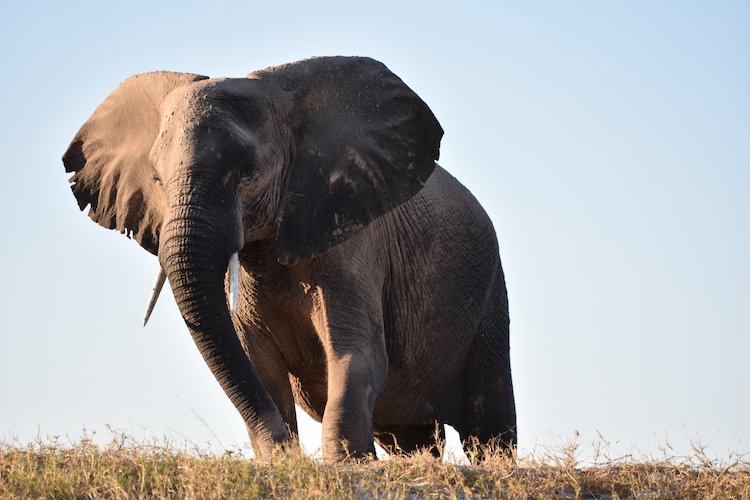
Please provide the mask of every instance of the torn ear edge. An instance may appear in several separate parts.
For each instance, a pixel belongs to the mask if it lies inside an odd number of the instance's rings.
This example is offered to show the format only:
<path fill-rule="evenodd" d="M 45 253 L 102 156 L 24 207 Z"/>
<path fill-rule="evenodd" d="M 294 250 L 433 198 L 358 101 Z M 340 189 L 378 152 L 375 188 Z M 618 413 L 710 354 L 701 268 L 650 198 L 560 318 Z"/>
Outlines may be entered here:
<path fill-rule="evenodd" d="M 81 210 L 89 206 L 89 217 L 103 227 L 116 230 L 133 238 L 149 252 L 156 254 L 165 204 L 164 195 L 154 177 L 148 156 L 159 130 L 160 122 L 159 106 L 164 97 L 176 88 L 208 77 L 193 74 L 166 72 L 153 72 L 130 77 L 118 86 L 100 105 L 79 130 L 62 159 L 67 172 L 75 174 L 70 178 L 71 188 Z"/>

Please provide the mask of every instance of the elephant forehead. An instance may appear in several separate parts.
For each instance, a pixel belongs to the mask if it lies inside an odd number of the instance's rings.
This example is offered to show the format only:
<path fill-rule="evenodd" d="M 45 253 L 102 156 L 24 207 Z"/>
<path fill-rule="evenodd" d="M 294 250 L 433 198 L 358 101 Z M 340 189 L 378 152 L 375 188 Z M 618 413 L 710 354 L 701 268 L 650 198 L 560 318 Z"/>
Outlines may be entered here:
<path fill-rule="evenodd" d="M 152 161 L 165 154 L 177 152 L 181 154 L 191 154 L 206 148 L 218 147 L 221 143 L 221 148 L 225 153 L 237 146 L 245 149 L 256 142 L 255 136 L 273 119 L 272 106 L 264 92 L 253 81 L 244 79 L 216 79 L 201 81 L 202 85 L 186 85 L 171 92 L 162 102 L 160 108 L 161 121 L 159 134 L 151 152 Z"/>
<path fill-rule="evenodd" d="M 219 122 L 232 119 L 239 119 L 248 126 L 265 122 L 271 112 L 273 97 L 267 86 L 256 80 L 241 78 L 221 78 L 195 82 L 178 88 L 171 92 L 164 100 L 161 105 L 162 116 L 163 120 L 177 115 L 181 118 L 193 121 L 210 121 Z"/>

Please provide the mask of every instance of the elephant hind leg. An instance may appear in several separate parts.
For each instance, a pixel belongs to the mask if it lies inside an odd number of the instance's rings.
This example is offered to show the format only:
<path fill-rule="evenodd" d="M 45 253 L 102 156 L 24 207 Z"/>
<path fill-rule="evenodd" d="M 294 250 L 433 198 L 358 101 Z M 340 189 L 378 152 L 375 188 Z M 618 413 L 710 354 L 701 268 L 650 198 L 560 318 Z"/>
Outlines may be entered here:
<path fill-rule="evenodd" d="M 489 431 L 476 429 L 466 432 L 459 430 L 459 434 L 462 442 L 462 447 L 467 457 L 472 464 L 477 464 L 487 458 L 499 453 L 513 455 L 516 444 L 516 429 L 507 425 L 495 427 L 495 431 Z"/>
<path fill-rule="evenodd" d="M 494 370 L 485 365 L 485 370 L 474 369 L 471 379 L 472 383 L 464 397 L 463 418 L 461 422 L 454 425 L 460 436 L 464 450 L 472 462 L 480 461 L 485 454 L 500 451 L 512 451 L 516 444 L 516 413 L 509 367 Z"/>
<path fill-rule="evenodd" d="M 462 421 L 454 426 L 459 433 L 466 453 L 480 459 L 487 452 L 491 453 L 496 450 L 513 450 L 516 443 L 516 415 L 509 354 L 509 323 L 504 288 L 498 285 L 494 295 L 496 303 L 487 308 L 488 314 L 483 318 L 473 344 L 469 357 L 472 361 L 464 369 Z M 502 283 L 499 279 L 496 283 Z"/>
<path fill-rule="evenodd" d="M 397 455 L 409 454 L 426 449 L 437 458 L 441 458 L 445 443 L 445 430 L 443 424 L 436 423 L 424 425 L 390 425 L 376 426 L 374 434 L 377 442 L 387 452 L 391 455 Z"/>

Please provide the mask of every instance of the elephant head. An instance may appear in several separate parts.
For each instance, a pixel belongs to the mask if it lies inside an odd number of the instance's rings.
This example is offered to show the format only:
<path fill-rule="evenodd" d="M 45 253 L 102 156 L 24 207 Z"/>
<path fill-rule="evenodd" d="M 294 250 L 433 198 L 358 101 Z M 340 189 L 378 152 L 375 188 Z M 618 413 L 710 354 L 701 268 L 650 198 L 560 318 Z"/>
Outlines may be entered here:
<path fill-rule="evenodd" d="M 73 172 L 72 189 L 81 210 L 89 206 L 89 216 L 100 225 L 125 233 L 158 258 L 171 286 L 182 315 L 204 359 L 248 425 L 257 451 L 264 452 L 290 438 L 278 411 L 243 350 L 233 326 L 224 285 L 228 261 L 248 242 L 274 238 L 278 261 L 288 266 L 324 253 L 418 192 L 433 171 L 443 130 L 425 103 L 381 63 L 365 58 L 330 57 L 312 59 L 248 74 L 246 78 L 214 79 L 191 74 L 156 72 L 130 77 L 105 99 L 76 135 L 62 159 L 68 172 Z"/>

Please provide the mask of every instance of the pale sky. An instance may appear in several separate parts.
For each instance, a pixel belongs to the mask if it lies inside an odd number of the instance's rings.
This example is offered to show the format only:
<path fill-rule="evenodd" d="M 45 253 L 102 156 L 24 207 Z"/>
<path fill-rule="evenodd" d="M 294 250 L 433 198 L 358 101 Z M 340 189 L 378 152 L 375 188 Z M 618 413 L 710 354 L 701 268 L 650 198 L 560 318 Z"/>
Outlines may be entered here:
<path fill-rule="evenodd" d="M 717 457 L 750 452 L 750 29 L 750 4 L 740 1 L 551 1 L 209 2 L 181 1 L 5 2 L 0 9 L 0 29 L 3 178 L 0 188 L 3 285 L 0 289 L 0 438 L 27 442 L 38 435 L 80 438 L 84 428 L 104 443 L 111 427 L 139 436 L 170 436 L 205 447 L 249 446 L 242 422 L 201 359 L 168 292 L 163 296 L 145 330 L 140 323 L 157 266 L 156 259 L 120 234 L 100 228 L 77 210 L 60 157 L 80 126 L 116 85 L 133 74 L 156 70 L 193 72 L 213 77 L 234 76 L 312 56 L 361 55 L 381 60 L 427 102 L 445 129 L 440 163 L 475 194 L 495 223 L 508 286 L 511 311 L 511 353 L 521 447 L 554 446 L 579 434 L 584 445 L 601 435 L 619 451 L 656 451 L 667 444 L 683 455 L 698 441 Z M 306 422 L 300 431 L 307 449 L 318 447 L 320 429 Z"/>

